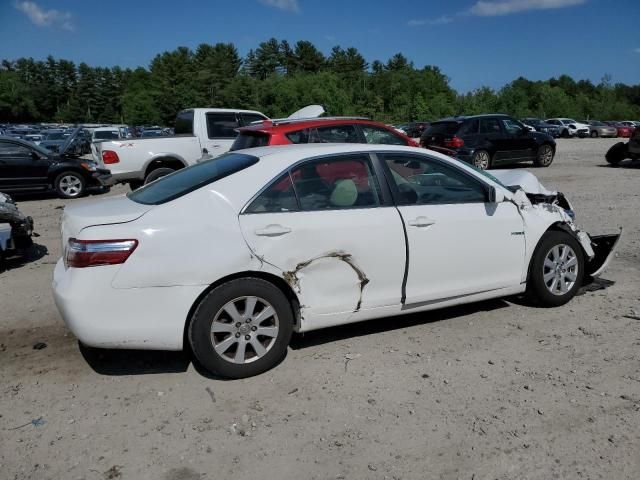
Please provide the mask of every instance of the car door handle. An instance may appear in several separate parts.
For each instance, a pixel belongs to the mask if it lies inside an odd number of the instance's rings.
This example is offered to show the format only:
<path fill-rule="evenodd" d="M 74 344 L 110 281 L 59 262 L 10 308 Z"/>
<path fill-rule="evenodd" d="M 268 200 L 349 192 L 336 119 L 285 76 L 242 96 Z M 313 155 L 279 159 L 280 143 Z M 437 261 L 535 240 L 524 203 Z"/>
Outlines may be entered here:
<path fill-rule="evenodd" d="M 291 228 L 276 224 L 271 224 L 263 228 L 257 229 L 254 232 L 257 236 L 275 237 L 284 235 L 289 233 L 292 231 Z"/>
<path fill-rule="evenodd" d="M 430 226 L 436 223 L 435 220 L 433 220 L 423 216 L 420 216 L 408 222 L 410 226 L 421 227 L 425 227 Z"/>

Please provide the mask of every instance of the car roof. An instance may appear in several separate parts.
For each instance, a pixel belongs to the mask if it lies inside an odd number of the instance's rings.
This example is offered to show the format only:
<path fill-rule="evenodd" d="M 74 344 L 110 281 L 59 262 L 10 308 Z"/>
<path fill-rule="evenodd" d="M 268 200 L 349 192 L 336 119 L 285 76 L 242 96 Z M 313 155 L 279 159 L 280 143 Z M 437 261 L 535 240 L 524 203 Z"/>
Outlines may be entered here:
<path fill-rule="evenodd" d="M 431 123 L 448 122 L 462 122 L 471 119 L 491 117 L 510 117 L 506 114 L 479 114 L 477 115 L 466 115 L 450 117 L 443 118 Z"/>
<path fill-rule="evenodd" d="M 244 113 L 257 114 L 262 116 L 266 116 L 261 112 L 253 110 L 234 109 L 222 108 L 188 108 L 181 111 L 186 111 L 190 110 L 196 113 Z"/>
<path fill-rule="evenodd" d="M 380 122 L 361 117 L 319 117 L 321 118 L 301 119 L 293 119 L 289 120 L 285 119 L 278 121 L 272 122 L 268 120 L 239 128 L 240 132 L 244 131 L 285 132 L 295 131 L 306 128 L 310 128 L 327 125 L 359 124 L 364 125 L 368 125 L 380 127 L 391 130 L 392 128 Z"/>

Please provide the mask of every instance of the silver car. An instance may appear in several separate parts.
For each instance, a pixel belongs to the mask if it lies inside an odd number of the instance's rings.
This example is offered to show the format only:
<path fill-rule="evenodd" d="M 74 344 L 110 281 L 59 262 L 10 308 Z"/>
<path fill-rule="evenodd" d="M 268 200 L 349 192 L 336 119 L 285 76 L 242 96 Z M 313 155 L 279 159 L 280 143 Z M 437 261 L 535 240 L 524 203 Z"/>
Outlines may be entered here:
<path fill-rule="evenodd" d="M 604 137 L 617 137 L 617 128 L 612 126 L 607 125 L 601 121 L 593 120 L 588 122 L 589 128 L 589 133 L 591 138 Z"/>

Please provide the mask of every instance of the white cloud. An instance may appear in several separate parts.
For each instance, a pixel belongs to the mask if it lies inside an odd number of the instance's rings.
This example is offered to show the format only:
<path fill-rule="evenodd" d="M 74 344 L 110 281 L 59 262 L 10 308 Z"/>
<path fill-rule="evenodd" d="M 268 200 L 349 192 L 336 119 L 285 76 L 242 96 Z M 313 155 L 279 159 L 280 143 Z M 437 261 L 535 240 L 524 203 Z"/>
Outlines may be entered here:
<path fill-rule="evenodd" d="M 555 9 L 569 7 L 584 4 L 588 0 L 493 0 L 489 1 L 481 0 L 475 3 L 469 11 L 472 15 L 481 16 L 499 16 L 512 14 L 532 10 L 538 10 Z"/>
<path fill-rule="evenodd" d="M 33 24 L 40 27 L 55 26 L 70 31 L 74 31 L 74 26 L 72 20 L 72 16 L 70 12 L 62 12 L 54 9 L 46 10 L 42 9 L 37 3 L 30 1 L 17 1 L 14 5 L 17 10 L 25 14 Z"/>
<path fill-rule="evenodd" d="M 299 10 L 298 0 L 257 0 L 262 4 L 266 6 L 271 7 L 282 10 L 292 12 L 298 12 Z"/>
<path fill-rule="evenodd" d="M 443 15 L 433 19 L 415 19 L 409 20 L 407 24 L 413 27 L 418 26 L 431 25 L 429 26 L 435 25 L 439 25 L 446 24 L 450 23 L 454 21 L 453 17 L 449 15 Z"/>

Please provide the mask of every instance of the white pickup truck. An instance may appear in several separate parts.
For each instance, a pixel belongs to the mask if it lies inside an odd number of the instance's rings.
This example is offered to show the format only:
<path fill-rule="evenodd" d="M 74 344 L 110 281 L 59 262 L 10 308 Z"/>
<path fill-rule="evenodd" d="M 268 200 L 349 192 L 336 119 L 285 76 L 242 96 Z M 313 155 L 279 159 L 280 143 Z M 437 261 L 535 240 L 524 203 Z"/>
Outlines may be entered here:
<path fill-rule="evenodd" d="M 256 111 L 228 109 L 204 108 L 185 109 L 178 113 L 175 123 L 175 135 L 168 137 L 154 137 L 134 139 L 116 139 L 95 144 L 96 150 L 94 154 L 96 161 L 109 169 L 116 183 L 129 183 L 133 189 L 175 171 L 195 163 L 205 155 L 217 156 L 228 151 L 237 135 L 236 129 L 254 122 L 269 119 L 263 114 Z"/>

